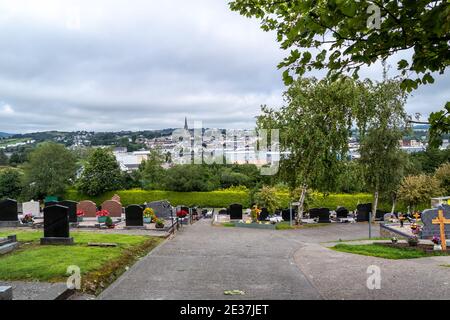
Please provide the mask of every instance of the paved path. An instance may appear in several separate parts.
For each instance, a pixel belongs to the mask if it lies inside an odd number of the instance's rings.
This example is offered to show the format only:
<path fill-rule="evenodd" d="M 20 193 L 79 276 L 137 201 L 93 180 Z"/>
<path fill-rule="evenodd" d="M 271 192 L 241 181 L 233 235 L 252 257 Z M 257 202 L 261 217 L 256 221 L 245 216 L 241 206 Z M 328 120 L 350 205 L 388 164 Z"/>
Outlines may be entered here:
<path fill-rule="evenodd" d="M 99 299 L 240 299 L 321 299 L 321 295 L 307 279 L 294 263 L 293 255 L 299 244 L 293 241 L 288 241 L 283 237 L 277 236 L 276 231 L 218 227 L 212 227 L 209 220 L 203 220 L 191 226 L 187 227 L 174 238 L 166 242 L 136 264 L 125 274 L 100 295 Z M 224 296 L 224 290 L 245 290 L 245 296 Z"/>
<path fill-rule="evenodd" d="M 174 238 L 167 241 L 139 262 L 100 295 L 99 299 L 261 299 L 437 299 L 441 298 L 450 299 L 450 268 L 442 267 L 443 264 L 450 264 L 450 257 L 438 257 L 408 260 L 388 260 L 337 252 L 326 248 L 327 242 L 368 238 L 368 224 L 334 224 L 325 227 L 297 230 L 282 231 L 216 227 L 212 227 L 207 219 L 187 227 Z M 382 279 L 380 290 L 368 290 L 366 285 L 368 276 L 367 267 L 372 265 L 380 266 Z M 243 296 L 224 296 L 224 290 L 242 290 L 247 293 Z M 372 234 L 378 237 L 379 231 L 375 227 Z"/>

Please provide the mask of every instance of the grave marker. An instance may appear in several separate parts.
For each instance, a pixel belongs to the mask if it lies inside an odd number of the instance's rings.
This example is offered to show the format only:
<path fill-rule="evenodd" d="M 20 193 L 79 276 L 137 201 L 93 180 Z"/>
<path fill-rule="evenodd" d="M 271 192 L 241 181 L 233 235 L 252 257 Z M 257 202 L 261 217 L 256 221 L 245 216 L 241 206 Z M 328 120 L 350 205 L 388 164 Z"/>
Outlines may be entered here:
<path fill-rule="evenodd" d="M 87 200 L 86 200 L 78 203 L 77 208 L 77 210 L 82 211 L 84 211 L 85 215 L 85 217 L 91 218 L 95 218 L 96 217 L 97 207 L 95 203 L 91 201 Z"/>
<path fill-rule="evenodd" d="M 122 205 L 120 202 L 113 200 L 107 200 L 101 205 L 102 209 L 102 210 L 106 210 L 110 213 L 110 217 L 122 218 L 122 212 L 123 210 Z"/>
<path fill-rule="evenodd" d="M 73 244 L 73 238 L 70 237 L 69 216 L 69 208 L 59 205 L 55 205 L 44 208 L 44 238 L 41 238 L 41 245 L 69 245 Z"/>
<path fill-rule="evenodd" d="M 444 216 L 444 212 L 441 208 L 438 212 L 438 218 L 432 220 L 432 224 L 437 225 L 439 225 L 440 229 L 440 236 L 442 248 L 445 252 L 447 250 L 446 241 L 445 225 L 448 224 L 450 224 L 450 219 L 446 219 Z"/>
<path fill-rule="evenodd" d="M 41 216 L 40 207 L 40 203 L 37 201 L 32 201 L 34 200 L 28 202 L 24 202 L 22 205 L 22 211 L 23 215 L 31 214 L 34 217 L 39 217 Z"/>
<path fill-rule="evenodd" d="M 240 204 L 233 204 L 229 206 L 230 220 L 242 220 L 243 216 L 243 206 Z"/>
<path fill-rule="evenodd" d="M 142 227 L 144 226 L 143 217 L 143 208 L 139 205 L 131 205 L 127 207 L 126 207 L 125 211 L 126 221 L 126 227 Z"/>
<path fill-rule="evenodd" d="M 60 205 L 68 208 L 69 220 L 70 223 L 76 223 L 78 222 L 77 215 L 77 209 L 78 203 L 74 201 L 71 201 L 68 200 L 60 202 Z"/>

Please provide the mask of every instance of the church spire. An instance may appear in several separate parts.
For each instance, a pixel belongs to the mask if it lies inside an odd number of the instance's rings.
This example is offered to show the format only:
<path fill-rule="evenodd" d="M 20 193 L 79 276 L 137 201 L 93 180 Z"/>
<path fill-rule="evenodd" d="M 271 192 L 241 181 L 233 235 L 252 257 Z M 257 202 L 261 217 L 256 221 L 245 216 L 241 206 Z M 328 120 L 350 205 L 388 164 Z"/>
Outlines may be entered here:
<path fill-rule="evenodd" d="M 187 117 L 185 117 L 185 123 L 184 128 L 185 130 L 189 130 L 188 126 Z"/>

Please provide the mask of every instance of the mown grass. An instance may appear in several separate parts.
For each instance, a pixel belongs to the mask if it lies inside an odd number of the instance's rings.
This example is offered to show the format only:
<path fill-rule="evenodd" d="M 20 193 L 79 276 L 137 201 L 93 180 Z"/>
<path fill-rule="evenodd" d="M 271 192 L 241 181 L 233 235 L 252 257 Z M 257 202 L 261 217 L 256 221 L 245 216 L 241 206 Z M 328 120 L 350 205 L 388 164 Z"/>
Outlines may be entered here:
<path fill-rule="evenodd" d="M 442 252 L 437 252 L 427 253 L 419 249 L 411 247 L 405 247 L 399 248 L 385 246 L 378 244 L 355 245 L 343 244 L 338 244 L 330 249 L 337 251 L 362 255 L 382 258 L 389 259 L 412 259 L 432 256 L 443 255 L 448 255 Z"/>
<path fill-rule="evenodd" d="M 158 245 L 162 240 L 158 238 L 145 236 L 137 236 L 117 234 L 107 234 L 87 232 L 72 232 L 71 235 L 74 239 L 76 245 L 70 246 L 40 246 L 39 241 L 44 232 L 38 231 L 9 231 L 7 232 L 0 232 L 0 237 L 5 237 L 8 235 L 16 234 L 20 245 L 19 249 L 7 255 L 0 257 L 0 279 L 5 280 L 44 281 L 53 282 L 64 281 L 67 276 L 67 270 L 68 266 L 74 265 L 79 267 L 82 275 L 89 275 L 103 269 L 112 263 L 116 264 L 117 268 L 126 267 L 116 263 L 122 259 L 124 255 L 128 256 L 126 263 L 134 262 L 129 258 L 130 252 L 138 248 L 141 255 L 144 247 L 149 251 Z M 89 247 L 88 242 L 117 243 L 118 247 Z"/>

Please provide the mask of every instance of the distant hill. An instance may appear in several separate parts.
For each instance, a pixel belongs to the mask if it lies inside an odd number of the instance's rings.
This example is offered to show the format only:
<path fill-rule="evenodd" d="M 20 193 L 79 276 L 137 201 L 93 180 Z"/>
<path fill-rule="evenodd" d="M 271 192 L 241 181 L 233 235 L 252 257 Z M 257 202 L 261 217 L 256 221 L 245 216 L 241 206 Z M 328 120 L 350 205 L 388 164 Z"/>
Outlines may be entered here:
<path fill-rule="evenodd" d="M 0 138 L 4 138 L 12 136 L 12 134 L 9 134 L 4 132 L 0 132 Z"/>

